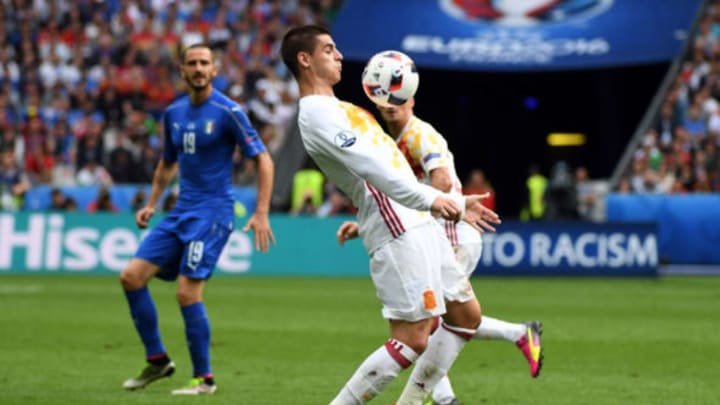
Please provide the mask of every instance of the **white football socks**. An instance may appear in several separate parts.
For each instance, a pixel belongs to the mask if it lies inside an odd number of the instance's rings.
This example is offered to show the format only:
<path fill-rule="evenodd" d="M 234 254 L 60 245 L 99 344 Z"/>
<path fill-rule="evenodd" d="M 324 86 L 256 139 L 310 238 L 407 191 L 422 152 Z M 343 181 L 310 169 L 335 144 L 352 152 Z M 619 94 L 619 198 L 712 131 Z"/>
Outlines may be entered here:
<path fill-rule="evenodd" d="M 473 337 L 475 339 L 485 339 L 506 340 L 514 343 L 526 334 L 526 325 L 523 324 L 511 323 L 483 315 L 481 324 L 478 328 Z M 448 403 L 455 398 L 455 394 L 449 379 L 446 375 L 437 383 L 432 393 L 432 397 L 435 402 L 441 404 Z"/>
<path fill-rule="evenodd" d="M 461 350 L 469 339 L 474 335 L 476 331 L 447 325 L 443 323 L 441 327 L 430 336 L 426 350 L 419 359 L 396 404 L 401 405 L 414 405 L 421 404 L 425 398 L 433 389 L 451 367 Z"/>
<path fill-rule="evenodd" d="M 515 342 L 523 336 L 526 332 L 526 324 L 510 323 L 483 315 L 481 323 L 474 335 L 474 339 L 500 339 Z"/>
<path fill-rule="evenodd" d="M 447 404 L 455 398 L 455 394 L 449 379 L 447 375 L 438 382 L 432 392 L 433 401 L 439 404 Z"/>
<path fill-rule="evenodd" d="M 358 405 L 365 404 L 385 389 L 399 374 L 402 370 L 408 367 L 418 358 L 418 354 L 405 344 L 394 339 L 390 339 L 381 347 L 374 352 L 363 362 L 330 405 Z"/>

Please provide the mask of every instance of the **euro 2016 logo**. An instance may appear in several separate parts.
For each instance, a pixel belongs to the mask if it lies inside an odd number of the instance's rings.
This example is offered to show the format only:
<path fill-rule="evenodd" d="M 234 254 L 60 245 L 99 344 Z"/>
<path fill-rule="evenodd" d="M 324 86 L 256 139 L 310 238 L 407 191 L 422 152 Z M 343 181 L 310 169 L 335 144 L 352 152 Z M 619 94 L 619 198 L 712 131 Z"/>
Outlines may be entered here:
<path fill-rule="evenodd" d="M 612 5 L 613 0 L 439 0 L 441 8 L 451 15 L 468 22 L 484 22 L 507 26 L 529 26 L 547 22 L 556 22 L 579 18 L 587 18 L 602 13 Z"/>

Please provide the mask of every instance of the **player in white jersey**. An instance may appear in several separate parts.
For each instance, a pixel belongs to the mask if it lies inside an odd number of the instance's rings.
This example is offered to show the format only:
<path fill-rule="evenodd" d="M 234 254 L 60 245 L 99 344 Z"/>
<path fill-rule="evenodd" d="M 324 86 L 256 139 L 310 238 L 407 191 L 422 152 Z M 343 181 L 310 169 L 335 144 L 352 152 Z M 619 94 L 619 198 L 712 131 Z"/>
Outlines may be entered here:
<path fill-rule="evenodd" d="M 389 134 L 394 137 L 400 149 L 419 180 L 439 190 L 458 195 L 462 195 L 462 186 L 455 169 L 454 158 L 444 137 L 431 125 L 415 116 L 413 112 L 414 98 L 401 106 L 389 107 L 377 106 L 387 127 Z M 482 242 L 480 233 L 463 222 L 446 221 L 438 218 L 446 232 L 446 236 L 453 246 L 460 271 L 443 277 L 444 282 L 451 284 L 451 289 L 461 293 L 456 298 L 462 301 L 474 300 L 475 298 L 469 279 L 477 265 L 482 251 Z M 532 321 L 521 324 L 502 321 L 483 314 L 481 325 L 477 329 L 473 337 L 477 339 L 503 339 L 514 343 L 522 352 L 529 364 L 531 377 L 538 377 L 542 364 L 542 351 L 540 342 L 541 322 Z M 447 376 L 434 388 L 431 403 L 442 405 L 458 403 Z"/>
<path fill-rule="evenodd" d="M 365 360 L 331 403 L 335 405 L 363 404 L 372 399 L 423 353 L 398 401 L 398 405 L 419 405 L 451 366 L 469 336 L 473 334 L 480 321 L 480 309 L 454 314 L 451 304 L 445 327 L 428 339 L 434 318 L 446 312 L 441 271 L 457 267 L 450 246 L 430 212 L 451 220 L 463 218 L 476 227 L 480 221 L 500 222 L 493 211 L 486 211 L 481 219 L 474 210 L 483 196 L 452 196 L 418 182 L 394 141 L 384 133 L 371 114 L 353 105 L 336 99 L 332 88 L 341 78 L 342 57 L 328 31 L 318 26 L 304 26 L 290 30 L 283 39 L 281 49 L 283 60 L 299 82 L 300 94 L 298 122 L 304 145 L 309 154 L 328 177 L 350 197 L 358 208 L 359 226 L 348 237 L 360 235 L 371 257 L 371 277 L 383 306 L 382 314 L 389 321 L 391 338 Z"/>

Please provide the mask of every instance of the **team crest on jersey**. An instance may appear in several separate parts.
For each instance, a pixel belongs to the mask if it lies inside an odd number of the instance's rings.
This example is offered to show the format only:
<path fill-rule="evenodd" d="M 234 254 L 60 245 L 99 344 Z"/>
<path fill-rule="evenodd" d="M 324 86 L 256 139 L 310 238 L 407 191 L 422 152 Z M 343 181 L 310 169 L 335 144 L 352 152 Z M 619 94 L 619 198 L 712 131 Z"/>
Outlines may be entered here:
<path fill-rule="evenodd" d="M 335 136 L 334 141 L 336 145 L 342 148 L 346 148 L 352 146 L 356 142 L 357 138 L 353 132 L 349 131 L 342 131 Z"/>
<path fill-rule="evenodd" d="M 214 126 L 214 120 L 206 120 L 205 125 L 205 133 L 209 135 L 210 134 L 213 132 Z"/>

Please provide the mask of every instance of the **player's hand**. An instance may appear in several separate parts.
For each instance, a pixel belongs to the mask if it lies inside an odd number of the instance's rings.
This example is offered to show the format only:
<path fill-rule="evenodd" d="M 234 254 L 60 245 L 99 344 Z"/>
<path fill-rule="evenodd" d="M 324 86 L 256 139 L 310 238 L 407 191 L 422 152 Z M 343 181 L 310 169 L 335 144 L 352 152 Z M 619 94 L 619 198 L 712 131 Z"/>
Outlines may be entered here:
<path fill-rule="evenodd" d="M 359 237 L 359 226 L 357 222 L 353 221 L 345 221 L 338 229 L 336 235 L 338 242 L 340 246 L 344 246 L 345 241 Z"/>
<path fill-rule="evenodd" d="M 434 215 L 438 215 L 447 220 L 452 221 L 460 221 L 462 213 L 462 209 L 458 206 L 454 200 L 448 197 L 440 196 L 434 200 L 431 207 L 431 211 Z"/>
<path fill-rule="evenodd" d="M 482 205 L 479 201 L 472 206 L 467 208 L 463 219 L 475 229 L 482 233 L 486 233 L 484 231 L 497 232 L 493 225 L 497 225 L 501 223 L 499 215 L 492 210 Z"/>
<path fill-rule="evenodd" d="M 490 193 L 488 192 L 481 194 L 472 194 L 464 196 L 465 200 L 465 206 L 466 210 L 471 210 L 476 208 L 481 205 L 481 201 L 490 197 Z"/>
<path fill-rule="evenodd" d="M 136 225 L 141 229 L 147 228 L 149 221 L 155 212 L 155 207 L 146 206 L 137 211 L 135 215 Z"/>
<path fill-rule="evenodd" d="M 260 214 L 256 212 L 251 217 L 242 229 L 243 232 L 247 232 L 251 229 L 253 230 L 256 250 L 263 252 L 267 252 L 271 241 L 274 246 L 276 243 L 275 238 L 270 227 L 269 219 L 267 214 Z"/>

